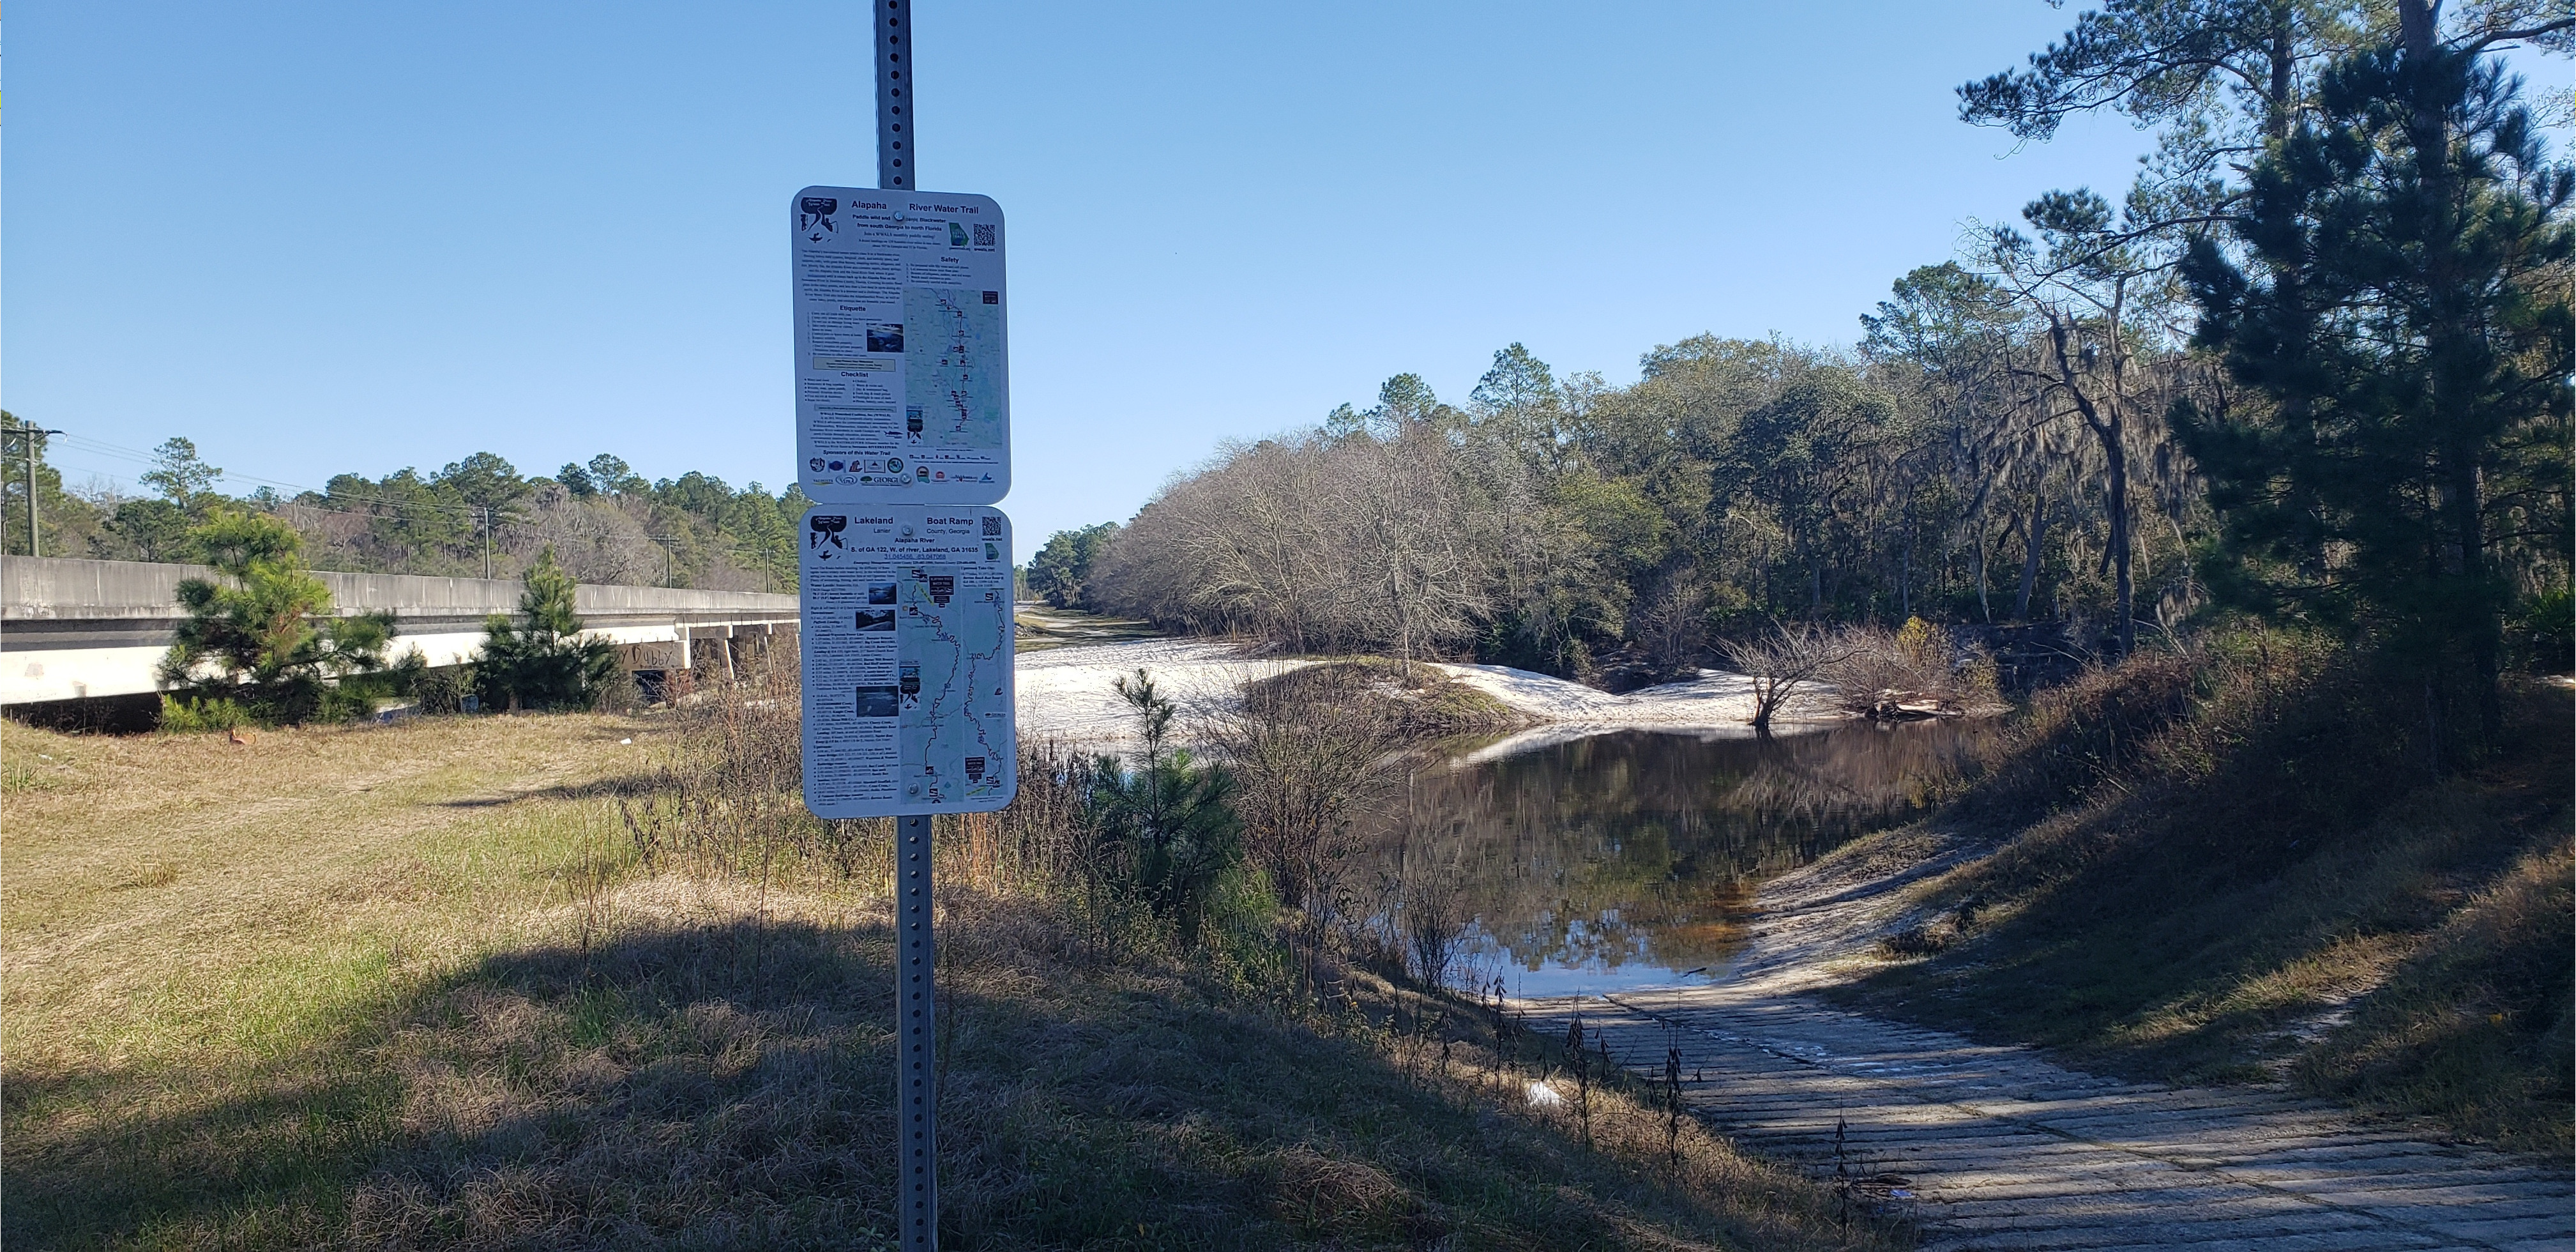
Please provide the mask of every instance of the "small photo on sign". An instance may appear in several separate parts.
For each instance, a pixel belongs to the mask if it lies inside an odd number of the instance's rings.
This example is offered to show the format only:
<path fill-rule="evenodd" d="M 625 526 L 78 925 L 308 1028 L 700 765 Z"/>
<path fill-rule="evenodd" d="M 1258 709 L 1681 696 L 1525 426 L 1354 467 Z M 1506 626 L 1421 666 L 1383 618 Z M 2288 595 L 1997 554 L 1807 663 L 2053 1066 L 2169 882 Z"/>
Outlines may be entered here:
<path fill-rule="evenodd" d="M 895 629 L 895 613 L 893 609 L 875 610 L 860 609 L 856 613 L 856 629 L 861 632 L 881 631 L 890 632 Z"/>
<path fill-rule="evenodd" d="M 866 332 L 866 350 L 871 353 L 900 353 L 904 351 L 904 329 L 901 323 L 873 323 L 868 325 Z"/>
<path fill-rule="evenodd" d="M 856 688 L 856 716 L 863 718 L 897 717 L 899 710 L 899 691 L 894 685 L 862 686 Z"/>
<path fill-rule="evenodd" d="M 880 582 L 869 584 L 867 592 L 867 603 L 874 605 L 890 605 L 898 603 L 898 584 L 894 582 Z"/>

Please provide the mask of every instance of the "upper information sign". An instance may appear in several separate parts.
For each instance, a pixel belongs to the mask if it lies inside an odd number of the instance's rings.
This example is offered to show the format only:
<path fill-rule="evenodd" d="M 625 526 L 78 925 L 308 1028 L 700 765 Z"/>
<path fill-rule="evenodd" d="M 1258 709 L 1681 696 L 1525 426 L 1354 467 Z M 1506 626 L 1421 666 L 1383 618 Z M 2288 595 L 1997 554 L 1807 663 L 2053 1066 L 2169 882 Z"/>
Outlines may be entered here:
<path fill-rule="evenodd" d="M 1003 216 L 993 200 L 979 195 L 808 186 L 791 203 L 799 481 L 809 498 L 828 503 L 992 504 L 1007 494 L 1010 478 L 1005 266 Z"/>

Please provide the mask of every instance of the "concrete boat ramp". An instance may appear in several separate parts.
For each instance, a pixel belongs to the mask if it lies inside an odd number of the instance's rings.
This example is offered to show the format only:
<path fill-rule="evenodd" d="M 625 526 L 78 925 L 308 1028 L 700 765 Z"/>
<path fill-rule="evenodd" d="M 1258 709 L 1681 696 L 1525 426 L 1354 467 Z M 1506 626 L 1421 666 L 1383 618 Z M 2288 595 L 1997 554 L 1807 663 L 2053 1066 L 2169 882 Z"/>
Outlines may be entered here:
<path fill-rule="evenodd" d="M 1993 1046 L 1833 1009 L 1806 995 L 1774 995 L 1720 984 L 1522 1002 L 1529 1027 L 1561 1037 L 1576 1012 L 1622 1065 L 1659 1079 L 1669 1050 L 1678 1048 L 1687 1107 L 1744 1143 L 1825 1175 L 1850 1177 L 1857 1202 L 1891 1209 L 1920 1223 L 1927 1250 L 2192 1248 L 2198 1250 L 2463 1249 L 2564 1252 L 2576 1243 L 2576 1188 L 2567 1172 L 2482 1148 L 2435 1142 L 2418 1127 L 2362 1121 L 2333 1107 L 2256 1089 L 2184 1088 L 2100 1078 L 2060 1067 L 2027 1048 Z"/>

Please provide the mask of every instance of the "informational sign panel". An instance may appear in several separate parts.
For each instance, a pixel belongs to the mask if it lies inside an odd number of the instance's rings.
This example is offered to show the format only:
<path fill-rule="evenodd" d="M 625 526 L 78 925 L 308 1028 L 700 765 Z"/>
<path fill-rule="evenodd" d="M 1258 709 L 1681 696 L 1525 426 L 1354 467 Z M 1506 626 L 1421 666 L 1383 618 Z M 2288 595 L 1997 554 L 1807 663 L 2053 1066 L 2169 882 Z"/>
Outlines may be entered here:
<path fill-rule="evenodd" d="M 1010 478 L 1004 231 L 1001 211 L 991 199 L 978 195 L 808 186 L 791 203 L 799 481 L 809 498 L 830 503 L 952 502 L 990 504 L 1007 494 Z"/>
<path fill-rule="evenodd" d="M 1016 792 L 1011 537 L 1008 518 L 989 506 L 909 505 L 817 505 L 803 519 L 801 564 L 804 785 L 808 808 L 826 818 L 990 811 L 1005 807 Z"/>

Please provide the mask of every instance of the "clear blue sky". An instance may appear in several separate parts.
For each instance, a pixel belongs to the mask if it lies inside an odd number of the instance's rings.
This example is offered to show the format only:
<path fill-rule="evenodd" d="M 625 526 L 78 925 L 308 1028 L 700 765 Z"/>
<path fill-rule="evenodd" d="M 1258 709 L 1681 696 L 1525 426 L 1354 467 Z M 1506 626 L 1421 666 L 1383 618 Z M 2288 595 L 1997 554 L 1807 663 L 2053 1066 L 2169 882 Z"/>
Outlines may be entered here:
<path fill-rule="evenodd" d="M 2005 217 L 2051 186 L 2124 187 L 2148 138 L 2109 118 L 2031 148 L 1955 121 L 1953 86 L 2020 61 L 2074 18 L 2037 0 L 1944 4 L 1086 4 L 916 0 L 924 187 L 991 194 L 1011 217 L 1016 518 L 1025 547 L 1056 528 L 1129 516 L 1160 483 L 1224 441 L 1306 424 L 1408 369 L 1460 400 L 1498 347 L 1517 339 L 1559 369 L 1633 380 L 1641 351 L 1697 332 L 1839 342 L 1908 267 L 1949 257 L 1969 219 Z M 611 449 L 654 478 L 694 469 L 777 487 L 792 477 L 785 199 L 803 184 L 873 181 L 871 90 L 861 4 L 153 4 L 25 0 L 9 21 L 2 403 L 25 418 L 130 449 L 183 433 L 236 475 L 317 486 L 333 472 L 428 469 L 485 448 L 534 473 Z M 68 480 L 133 477 L 138 464 L 57 444 Z"/>

